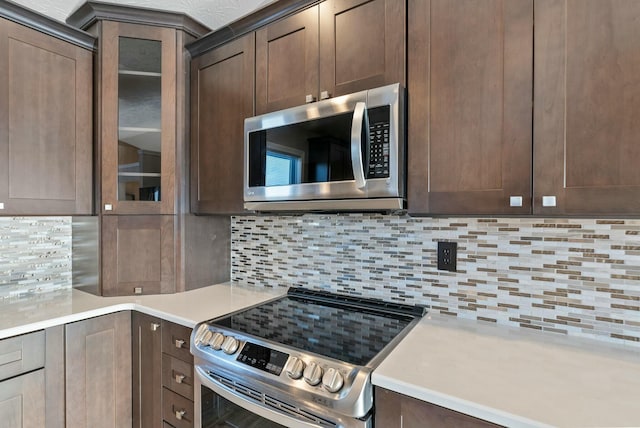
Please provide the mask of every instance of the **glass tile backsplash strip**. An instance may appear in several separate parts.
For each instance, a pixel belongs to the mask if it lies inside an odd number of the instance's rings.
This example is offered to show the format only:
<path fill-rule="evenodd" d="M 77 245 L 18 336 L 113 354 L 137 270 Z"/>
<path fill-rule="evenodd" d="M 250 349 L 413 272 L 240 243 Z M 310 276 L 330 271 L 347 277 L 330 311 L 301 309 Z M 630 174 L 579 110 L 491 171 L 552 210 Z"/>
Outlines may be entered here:
<path fill-rule="evenodd" d="M 358 214 L 330 215 L 309 214 L 301 216 L 245 216 L 232 218 L 232 281 L 266 287 L 288 287 L 293 285 L 404 302 L 428 305 L 430 311 L 501 324 L 616 342 L 636 347 L 640 345 L 640 220 L 503 218 L 413 218 L 402 216 Z M 457 272 L 437 271 L 436 241 L 454 241 L 458 243 Z"/>
<path fill-rule="evenodd" d="M 70 288 L 72 280 L 71 217 L 0 217 L 0 299 L 39 292 Z"/>

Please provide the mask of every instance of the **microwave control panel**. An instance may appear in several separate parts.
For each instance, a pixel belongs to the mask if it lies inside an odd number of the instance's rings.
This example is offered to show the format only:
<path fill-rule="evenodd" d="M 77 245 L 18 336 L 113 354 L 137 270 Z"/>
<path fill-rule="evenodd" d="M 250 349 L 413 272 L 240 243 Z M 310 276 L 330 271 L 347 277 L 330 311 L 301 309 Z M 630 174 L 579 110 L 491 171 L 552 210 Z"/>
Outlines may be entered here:
<path fill-rule="evenodd" d="M 390 129 L 389 120 L 390 110 L 389 106 L 384 106 L 369 109 L 369 133 L 370 139 L 369 152 L 367 158 L 367 168 L 366 179 L 379 178 L 389 178 Z"/>

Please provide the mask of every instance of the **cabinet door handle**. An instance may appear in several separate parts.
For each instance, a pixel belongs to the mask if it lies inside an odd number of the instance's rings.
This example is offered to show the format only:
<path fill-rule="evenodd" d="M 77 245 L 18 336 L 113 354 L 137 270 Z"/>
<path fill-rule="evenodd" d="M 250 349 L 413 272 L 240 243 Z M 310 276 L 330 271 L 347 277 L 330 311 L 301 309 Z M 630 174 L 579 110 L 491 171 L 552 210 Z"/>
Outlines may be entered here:
<path fill-rule="evenodd" d="M 176 383 L 181 384 L 182 384 L 186 376 L 182 374 L 178 373 L 179 374 L 175 374 L 175 379 Z"/>
<path fill-rule="evenodd" d="M 523 203 L 523 197 L 521 196 L 510 196 L 510 207 L 522 207 Z"/>
<path fill-rule="evenodd" d="M 186 414 L 186 410 L 182 409 L 182 410 L 175 411 L 175 413 L 176 419 L 180 420 L 184 419 L 183 418 Z"/>
<path fill-rule="evenodd" d="M 175 342 L 175 347 L 179 349 L 181 349 L 185 343 L 185 341 L 180 339 L 176 339 Z"/>
<path fill-rule="evenodd" d="M 156 323 L 151 323 L 150 327 L 151 331 L 156 331 L 160 328 L 160 324 Z"/>

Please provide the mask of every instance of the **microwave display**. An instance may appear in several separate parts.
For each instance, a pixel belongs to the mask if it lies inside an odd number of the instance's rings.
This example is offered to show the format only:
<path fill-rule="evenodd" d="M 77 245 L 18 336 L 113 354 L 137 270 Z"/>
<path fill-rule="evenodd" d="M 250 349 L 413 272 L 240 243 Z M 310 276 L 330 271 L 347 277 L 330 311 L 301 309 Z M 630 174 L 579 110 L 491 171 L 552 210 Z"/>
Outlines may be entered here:
<path fill-rule="evenodd" d="M 354 180 L 351 152 L 351 129 L 353 118 L 353 111 L 335 115 L 283 126 L 249 132 L 248 171 L 249 187 L 264 187 L 287 186 L 306 183 L 323 183 Z M 366 179 L 389 177 L 389 157 L 390 107 L 386 105 L 368 109 L 368 129 L 364 127 L 361 149 L 364 172 Z"/>

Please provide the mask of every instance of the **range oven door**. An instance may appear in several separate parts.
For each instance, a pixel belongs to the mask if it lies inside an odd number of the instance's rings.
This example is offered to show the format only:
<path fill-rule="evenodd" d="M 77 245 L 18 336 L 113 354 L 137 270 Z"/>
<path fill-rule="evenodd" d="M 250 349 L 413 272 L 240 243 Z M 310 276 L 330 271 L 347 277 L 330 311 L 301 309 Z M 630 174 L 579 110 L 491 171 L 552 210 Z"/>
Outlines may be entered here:
<path fill-rule="evenodd" d="M 371 413 L 364 419 L 331 420 L 319 419 L 311 414 L 303 416 L 304 411 L 295 406 L 272 399 L 249 387 L 241 385 L 230 379 L 220 381 L 209 375 L 203 367 L 195 365 L 195 428 L 226 428 L 230 427 L 259 428 L 371 428 L 373 423 Z M 309 421 L 301 420 L 306 417 Z"/>
<path fill-rule="evenodd" d="M 376 199 L 396 200 L 388 209 L 401 209 L 404 196 L 404 141 L 403 116 L 404 90 L 399 84 L 395 84 L 250 118 L 245 120 L 245 151 L 244 192 L 245 208 L 255 210 L 304 209 L 304 202 L 311 204 L 309 208 L 322 203 L 329 209 L 339 201 L 358 200 L 375 204 Z"/>

